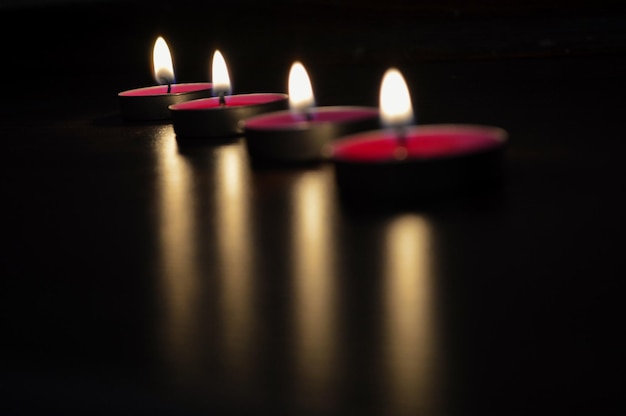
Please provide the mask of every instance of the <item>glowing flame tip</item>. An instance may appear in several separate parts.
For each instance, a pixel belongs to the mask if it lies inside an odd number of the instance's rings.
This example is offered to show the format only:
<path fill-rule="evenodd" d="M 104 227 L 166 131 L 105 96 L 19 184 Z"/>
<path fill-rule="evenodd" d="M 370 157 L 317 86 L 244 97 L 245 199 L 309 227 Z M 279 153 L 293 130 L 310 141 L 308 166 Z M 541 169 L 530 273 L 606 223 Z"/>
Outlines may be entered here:
<path fill-rule="evenodd" d="M 216 50 L 213 55 L 212 64 L 212 75 L 213 93 L 215 96 L 224 95 L 231 95 L 231 85 L 230 78 L 227 66 L 224 58 L 219 50 Z"/>
<path fill-rule="evenodd" d="M 158 84 L 171 84 L 175 82 L 175 78 L 174 73 L 171 54 L 168 46 L 163 37 L 159 36 L 155 42 L 153 49 L 153 66 L 155 79 Z"/>
<path fill-rule="evenodd" d="M 386 71 L 383 77 L 380 90 L 380 100 L 381 120 L 383 124 L 389 127 L 399 127 L 408 125 L 413 122 L 413 112 L 411 100 L 408 88 L 403 76 L 399 70 L 395 68 L 391 68 Z"/>
<path fill-rule="evenodd" d="M 291 110 L 295 112 L 305 112 L 315 105 L 315 101 L 310 80 L 306 70 L 301 62 L 295 61 L 291 67 L 289 75 L 288 87 L 289 105 Z"/>

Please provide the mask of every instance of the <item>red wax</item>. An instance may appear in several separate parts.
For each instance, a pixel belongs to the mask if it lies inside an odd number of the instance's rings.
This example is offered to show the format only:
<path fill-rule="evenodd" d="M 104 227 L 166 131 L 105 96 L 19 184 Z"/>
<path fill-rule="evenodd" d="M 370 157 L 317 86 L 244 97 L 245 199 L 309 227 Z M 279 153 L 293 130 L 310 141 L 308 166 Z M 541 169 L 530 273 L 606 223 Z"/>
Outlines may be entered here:
<path fill-rule="evenodd" d="M 249 94 L 231 95 L 224 97 L 226 107 L 233 107 L 248 106 L 264 104 L 285 99 L 285 95 L 276 93 L 253 93 Z M 214 108 L 223 108 L 224 106 L 220 104 L 219 96 L 189 101 L 175 105 L 174 110 L 202 110 Z"/>
<path fill-rule="evenodd" d="M 505 130 L 493 126 L 449 124 L 412 126 L 405 129 L 403 140 L 399 140 L 397 132 L 383 130 L 377 130 L 340 137 L 329 150 L 335 166 L 335 176 L 339 187 L 347 197 L 358 196 L 357 201 L 367 197 L 371 203 L 394 203 L 402 199 L 412 200 L 427 195 L 435 195 L 444 190 L 468 190 L 476 186 L 498 183 L 502 175 L 501 169 L 508 136 Z"/>
<path fill-rule="evenodd" d="M 484 126 L 454 125 L 427 125 L 409 128 L 405 132 L 405 156 L 402 160 L 424 160 L 459 156 L 477 153 L 502 146 L 506 138 L 506 133 L 499 128 Z M 380 162 L 397 160 L 399 144 L 397 134 L 392 131 L 381 130 L 352 135 L 342 138 L 335 142 L 333 149 L 333 158 L 357 163 L 362 162 Z"/>
<path fill-rule="evenodd" d="M 310 114 L 311 118 L 307 119 L 305 115 L 287 111 L 271 113 L 256 117 L 247 121 L 244 126 L 249 129 L 269 130 L 296 129 L 303 129 L 315 123 L 338 123 L 356 121 L 364 119 L 368 119 L 378 116 L 378 110 L 373 108 L 344 107 L 339 106 L 337 107 L 321 107 L 313 109 Z"/>
<path fill-rule="evenodd" d="M 121 96 L 129 97 L 134 96 L 150 96 L 167 95 L 168 85 L 157 85 L 159 86 L 154 86 L 134 89 L 118 93 Z M 180 94 L 203 90 L 212 89 L 212 83 L 185 83 L 183 84 L 172 84 L 170 94 Z"/>
<path fill-rule="evenodd" d="M 172 84 L 169 94 L 167 85 L 160 85 L 149 87 L 139 88 L 118 93 L 120 104 L 120 108 L 123 118 L 130 120 L 159 120 L 170 119 L 170 113 L 169 106 L 190 100 L 204 98 L 210 96 L 212 88 L 212 83 L 197 83 Z"/>

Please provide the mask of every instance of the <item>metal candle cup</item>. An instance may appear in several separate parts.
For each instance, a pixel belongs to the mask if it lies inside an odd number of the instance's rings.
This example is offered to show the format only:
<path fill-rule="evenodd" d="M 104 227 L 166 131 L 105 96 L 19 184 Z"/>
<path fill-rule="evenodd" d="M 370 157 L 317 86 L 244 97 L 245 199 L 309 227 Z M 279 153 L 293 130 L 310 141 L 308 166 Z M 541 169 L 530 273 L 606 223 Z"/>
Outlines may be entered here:
<path fill-rule="evenodd" d="M 412 126 L 413 111 L 408 87 L 400 71 L 391 67 L 384 74 L 380 90 L 381 122 L 386 128 L 342 137 L 331 147 L 331 157 L 334 162 L 337 185 L 343 194 L 379 202 L 411 199 L 415 196 L 492 181 L 499 177 L 502 154 L 508 139 L 507 133 L 499 127 L 458 124 L 447 124 Z"/>
<path fill-rule="evenodd" d="M 278 93 L 253 93 L 224 96 L 225 105 L 220 103 L 221 97 L 214 97 L 190 101 L 169 106 L 175 134 L 183 138 L 204 138 L 234 136 L 243 133 L 242 120 L 264 113 L 277 111 L 286 109 L 288 104 L 288 98 L 286 94 Z"/>
<path fill-rule="evenodd" d="M 291 111 L 285 111 L 270 113 L 248 119 L 243 122 L 247 148 L 252 161 L 286 163 L 316 161 L 327 159 L 328 153 L 328 146 L 335 138 L 365 130 L 370 130 L 379 127 L 379 110 L 375 108 L 352 106 L 330 106 L 313 108 L 306 114 L 295 114 Z"/>
<path fill-rule="evenodd" d="M 120 101 L 120 110 L 123 118 L 129 120 L 159 120 L 170 119 L 170 113 L 169 106 L 191 100 L 210 97 L 212 84 L 206 83 L 194 83 L 172 84 L 168 93 L 168 85 L 162 85 L 135 89 L 122 92 L 118 94 Z"/>
<path fill-rule="evenodd" d="M 243 132 L 242 121 L 246 119 L 263 113 L 277 111 L 287 108 L 288 102 L 288 95 L 280 93 L 255 93 L 231 95 L 231 81 L 226 62 L 220 51 L 216 50 L 213 55 L 212 62 L 213 97 L 173 105 L 169 107 L 176 135 L 181 138 L 220 138 L 239 135 Z"/>
<path fill-rule="evenodd" d="M 508 140 L 508 133 L 501 128 L 489 126 L 452 124 L 414 126 L 406 129 L 404 138 L 401 145 L 394 131 L 386 130 L 370 131 L 341 138 L 332 147 L 332 159 L 334 163 L 336 179 L 339 189 L 348 194 L 376 198 L 416 197 L 420 195 L 497 181 L 500 177 L 504 151 Z"/>

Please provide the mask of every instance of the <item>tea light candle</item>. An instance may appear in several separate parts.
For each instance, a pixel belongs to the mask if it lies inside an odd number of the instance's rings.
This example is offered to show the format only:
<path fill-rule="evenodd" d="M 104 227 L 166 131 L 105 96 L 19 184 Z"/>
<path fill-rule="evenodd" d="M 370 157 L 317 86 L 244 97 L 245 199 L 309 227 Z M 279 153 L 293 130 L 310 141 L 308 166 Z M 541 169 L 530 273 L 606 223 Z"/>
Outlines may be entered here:
<path fill-rule="evenodd" d="M 314 107 L 315 101 L 309 77 L 303 65 L 297 61 L 291 65 L 288 83 L 289 105 L 290 109 L 278 112 L 269 113 L 247 119 L 243 123 L 247 149 L 253 162 L 287 163 L 296 162 L 320 161 L 328 158 L 328 146 L 335 138 L 360 131 L 373 129 L 379 127 L 379 112 L 377 108 L 354 106 L 330 106 Z"/>
<path fill-rule="evenodd" d="M 213 97 L 194 100 L 169 106 L 176 135 L 183 138 L 204 138 L 234 136 L 243 133 L 241 121 L 253 116 L 267 112 L 278 111 L 287 108 L 288 96 L 283 93 L 257 93 L 230 95 L 231 85 L 227 66 L 221 53 L 218 49 L 213 55 L 212 64 Z"/>
<path fill-rule="evenodd" d="M 170 119 L 169 105 L 206 97 L 210 97 L 212 85 L 205 82 L 176 84 L 175 79 L 171 54 L 166 42 L 162 37 L 158 37 L 153 47 L 153 68 L 155 79 L 159 85 L 128 90 L 119 93 L 121 115 L 126 120 L 153 120 Z"/>
<path fill-rule="evenodd" d="M 499 177 L 503 153 L 508 140 L 508 133 L 499 127 L 461 124 L 412 125 L 413 113 L 409 92 L 403 77 L 397 69 L 391 68 L 386 72 L 381 85 L 380 99 L 381 121 L 385 128 L 342 137 L 332 145 L 331 155 L 335 168 L 335 175 L 339 190 L 347 194 L 380 198 L 409 197 L 491 181 Z"/>

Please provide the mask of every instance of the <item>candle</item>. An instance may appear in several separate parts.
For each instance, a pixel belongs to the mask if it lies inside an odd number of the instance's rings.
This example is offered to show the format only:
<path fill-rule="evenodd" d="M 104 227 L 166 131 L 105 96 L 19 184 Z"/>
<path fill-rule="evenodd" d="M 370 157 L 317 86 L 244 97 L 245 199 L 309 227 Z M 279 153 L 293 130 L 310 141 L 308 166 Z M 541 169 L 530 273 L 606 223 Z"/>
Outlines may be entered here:
<path fill-rule="evenodd" d="M 243 133 L 241 121 L 253 116 L 267 112 L 277 111 L 287 108 L 287 94 L 281 93 L 254 93 L 230 95 L 231 89 L 230 79 L 225 61 L 220 51 L 216 50 L 213 56 L 212 63 L 213 97 L 194 100 L 172 105 L 170 107 L 174 130 L 177 136 L 187 138 L 204 138 L 234 136 Z"/>
<path fill-rule="evenodd" d="M 338 186 L 344 194 L 375 197 L 408 197 L 468 186 L 495 180 L 500 176 L 502 156 L 508 140 L 508 133 L 499 127 L 480 125 L 456 124 L 413 125 L 413 112 L 409 92 L 403 77 L 397 69 L 391 68 L 386 72 L 381 85 L 380 98 L 381 120 L 384 128 L 341 137 L 331 146 L 331 158 L 335 167 L 335 175 Z"/>
<path fill-rule="evenodd" d="M 156 81 L 159 85 L 134 89 L 121 92 L 118 95 L 120 100 L 121 114 L 124 119 L 131 120 L 158 120 L 170 118 L 170 111 L 168 107 L 173 104 L 193 99 L 197 99 L 210 96 L 212 84 L 204 82 L 176 84 L 171 54 L 166 42 L 162 37 L 158 37 L 153 47 L 153 70 Z"/>
<path fill-rule="evenodd" d="M 289 109 L 253 117 L 244 121 L 244 132 L 249 153 L 253 162 L 288 163 L 296 162 L 321 161 L 328 158 L 328 146 L 335 138 L 354 133 L 379 127 L 379 112 L 377 108 L 354 106 L 327 106 L 315 107 L 315 101 L 309 77 L 303 65 L 297 61 L 291 65 L 288 83 Z"/>

